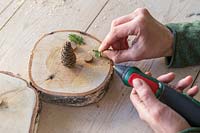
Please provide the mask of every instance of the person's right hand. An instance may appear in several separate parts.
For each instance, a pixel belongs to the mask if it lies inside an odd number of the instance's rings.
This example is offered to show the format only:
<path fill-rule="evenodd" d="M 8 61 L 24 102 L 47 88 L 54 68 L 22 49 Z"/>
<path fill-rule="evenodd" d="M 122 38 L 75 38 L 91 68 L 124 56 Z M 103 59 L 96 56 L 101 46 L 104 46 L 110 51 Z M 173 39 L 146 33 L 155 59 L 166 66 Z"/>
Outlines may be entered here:
<path fill-rule="evenodd" d="M 134 79 L 133 81 L 133 85 L 134 87 L 130 96 L 130 98 L 132 102 L 139 114 L 140 118 L 148 123 L 153 130 L 157 133 L 175 133 L 190 127 L 190 126 L 186 120 L 181 116 L 169 107 L 166 105 L 162 103 L 157 99 L 156 98 L 152 92 L 151 89 L 146 82 L 140 79 Z M 192 81 L 193 81 L 191 76 L 188 76 L 180 81 L 173 87 L 177 90 L 182 92 L 184 89 L 191 85 Z M 174 73 L 169 73 L 159 77 L 158 80 L 162 82 L 167 83 L 171 82 L 175 77 Z M 188 90 L 187 94 L 192 97 L 196 95 L 198 92 L 198 86 L 194 86 Z"/>
<path fill-rule="evenodd" d="M 135 61 L 145 59 L 160 57 L 167 56 L 171 56 L 173 52 L 172 43 L 173 45 L 173 36 L 169 29 L 167 28 L 156 20 L 151 16 L 147 9 L 143 8 L 138 8 L 132 13 L 113 20 L 110 31 L 105 38 L 98 50 L 104 53 L 102 54 L 114 61 L 112 62 L 118 63 L 128 61 Z M 130 48 L 128 45 L 127 39 L 129 35 L 135 35 L 136 37 L 132 46 Z M 108 48 L 112 47 L 112 50 Z"/>

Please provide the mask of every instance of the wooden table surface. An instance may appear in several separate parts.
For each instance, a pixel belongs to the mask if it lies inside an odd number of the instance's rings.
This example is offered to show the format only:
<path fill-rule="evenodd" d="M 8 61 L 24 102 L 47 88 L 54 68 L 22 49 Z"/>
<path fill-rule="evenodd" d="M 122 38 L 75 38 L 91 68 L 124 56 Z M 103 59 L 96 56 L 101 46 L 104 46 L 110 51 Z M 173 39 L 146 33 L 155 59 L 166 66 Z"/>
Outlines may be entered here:
<path fill-rule="evenodd" d="M 61 29 L 76 29 L 90 33 L 102 40 L 108 32 L 113 19 L 126 14 L 130 13 L 139 7 L 146 7 L 154 17 L 163 23 L 176 22 L 190 22 L 194 20 L 200 19 L 200 16 L 192 16 L 189 14 L 196 12 L 200 12 L 200 0 L 0 0 L 0 70 L 9 71 L 19 75 L 23 78 L 29 81 L 28 74 L 28 63 L 32 48 L 39 37 L 48 32 Z M 38 126 L 38 133 L 120 133 L 131 133 L 135 132 L 142 133 L 153 132 L 144 122 L 140 120 L 136 111 L 129 99 L 129 95 L 131 90 L 124 86 L 115 74 L 110 84 L 109 90 L 105 96 L 100 102 L 84 107 L 66 107 L 43 103 Z M 144 71 L 151 71 L 155 77 L 156 76 L 172 71 L 176 73 L 177 77 L 176 81 L 187 75 L 192 75 L 194 78 L 194 84 L 200 84 L 200 66 L 182 68 L 180 69 L 168 69 L 164 63 L 164 58 L 163 58 L 130 63 L 139 67 Z M 200 95 L 195 97 L 200 100 Z"/>

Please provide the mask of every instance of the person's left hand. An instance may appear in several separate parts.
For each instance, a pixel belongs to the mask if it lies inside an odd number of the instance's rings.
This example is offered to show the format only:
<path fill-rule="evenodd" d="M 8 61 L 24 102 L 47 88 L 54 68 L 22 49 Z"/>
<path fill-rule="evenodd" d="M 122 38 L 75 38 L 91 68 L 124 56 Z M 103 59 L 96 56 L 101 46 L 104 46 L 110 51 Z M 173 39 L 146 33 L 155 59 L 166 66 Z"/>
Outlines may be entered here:
<path fill-rule="evenodd" d="M 166 105 L 162 103 L 157 99 L 156 98 L 152 92 L 150 87 L 143 80 L 139 79 L 134 79 L 133 82 L 134 87 L 131 93 L 130 98 L 133 104 L 138 112 L 141 119 L 147 122 L 150 126 L 155 132 L 164 133 L 166 132 L 171 133 L 175 133 L 190 127 L 190 126 L 186 120 L 181 116 L 169 107 Z M 174 87 L 178 91 L 182 91 L 192 83 L 192 76 L 188 76 L 178 82 Z M 159 80 L 165 83 L 170 83 L 175 77 L 174 73 L 169 73 L 159 77 L 158 80 Z M 198 88 L 199 87 L 195 86 L 191 88 L 187 91 L 187 95 L 193 96 L 197 94 L 198 92 Z"/>

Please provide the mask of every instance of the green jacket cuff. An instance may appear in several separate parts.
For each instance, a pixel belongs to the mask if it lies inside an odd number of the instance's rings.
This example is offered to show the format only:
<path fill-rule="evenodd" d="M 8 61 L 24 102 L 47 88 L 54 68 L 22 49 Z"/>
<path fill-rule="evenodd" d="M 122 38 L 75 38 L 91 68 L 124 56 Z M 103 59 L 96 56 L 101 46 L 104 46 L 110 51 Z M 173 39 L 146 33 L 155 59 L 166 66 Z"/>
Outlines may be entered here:
<path fill-rule="evenodd" d="M 185 67 L 191 65 L 196 65 L 200 64 L 200 21 L 196 21 L 192 23 L 179 23 L 175 24 L 175 23 L 168 24 L 166 25 L 169 30 L 173 33 L 174 37 L 173 51 L 173 55 L 170 57 L 166 57 L 166 63 L 168 66 L 169 67 Z"/>
<path fill-rule="evenodd" d="M 168 67 L 172 67 L 174 64 L 174 59 L 176 51 L 176 46 L 175 48 L 176 44 L 176 31 L 167 26 L 168 30 L 169 29 L 173 35 L 173 40 L 174 38 L 173 43 L 173 52 L 172 56 L 169 56 L 165 58 L 165 62 Z"/>
<path fill-rule="evenodd" d="M 190 127 L 192 128 L 188 128 L 183 130 L 177 133 L 200 133 L 200 127 Z"/>

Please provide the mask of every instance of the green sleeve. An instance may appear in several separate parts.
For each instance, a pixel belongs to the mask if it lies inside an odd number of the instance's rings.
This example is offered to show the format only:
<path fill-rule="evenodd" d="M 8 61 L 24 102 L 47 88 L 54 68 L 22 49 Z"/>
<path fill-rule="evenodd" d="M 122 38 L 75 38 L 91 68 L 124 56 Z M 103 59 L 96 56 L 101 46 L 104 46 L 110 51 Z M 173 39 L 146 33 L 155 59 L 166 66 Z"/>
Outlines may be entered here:
<path fill-rule="evenodd" d="M 166 25 L 171 31 L 174 35 L 174 46 L 173 44 L 174 50 L 173 55 L 170 57 L 166 57 L 166 63 L 168 66 L 169 67 L 185 67 L 191 65 L 196 65 L 200 64 L 200 21 L 196 21 L 192 23 L 171 23 Z"/>
<path fill-rule="evenodd" d="M 180 133 L 200 133 L 200 128 L 198 127 L 192 127 L 187 129 L 186 129 L 179 132 Z"/>

